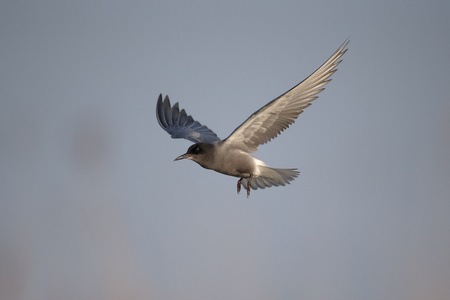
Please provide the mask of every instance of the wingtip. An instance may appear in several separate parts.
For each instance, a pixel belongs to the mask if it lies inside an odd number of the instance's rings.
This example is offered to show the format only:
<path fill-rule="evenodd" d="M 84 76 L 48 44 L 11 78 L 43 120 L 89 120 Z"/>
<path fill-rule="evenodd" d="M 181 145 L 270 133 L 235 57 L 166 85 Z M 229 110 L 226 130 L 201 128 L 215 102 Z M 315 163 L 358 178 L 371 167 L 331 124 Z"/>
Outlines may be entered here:
<path fill-rule="evenodd" d="M 342 44 L 339 48 L 343 55 L 346 51 L 347 53 L 348 48 L 347 47 L 350 42 L 350 36 L 347 37 L 347 38 Z"/>
<path fill-rule="evenodd" d="M 162 99 L 162 94 L 160 94 L 158 98 L 156 109 L 156 114 L 157 120 L 161 127 L 166 130 L 166 128 L 168 125 L 165 114 L 165 108 L 167 104 L 168 98 L 166 95 L 164 102 Z M 169 101 L 169 105 L 170 107 L 170 103 Z"/>

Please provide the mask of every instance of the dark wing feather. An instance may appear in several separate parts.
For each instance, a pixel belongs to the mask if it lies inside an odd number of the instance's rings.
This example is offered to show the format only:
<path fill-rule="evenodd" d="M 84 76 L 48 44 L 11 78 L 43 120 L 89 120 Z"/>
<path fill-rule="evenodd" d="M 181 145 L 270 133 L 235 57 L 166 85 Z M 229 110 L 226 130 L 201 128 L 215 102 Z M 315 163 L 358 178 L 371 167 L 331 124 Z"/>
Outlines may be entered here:
<path fill-rule="evenodd" d="M 156 115 L 158 122 L 162 128 L 170 134 L 172 138 L 184 138 L 195 143 L 203 142 L 210 143 L 220 140 L 214 132 L 207 127 L 194 120 L 189 114 L 189 117 L 184 109 L 180 111 L 178 103 L 176 103 L 171 107 L 170 101 L 168 96 L 166 96 L 163 102 L 162 98 L 162 94 L 159 95 L 156 110 Z"/>

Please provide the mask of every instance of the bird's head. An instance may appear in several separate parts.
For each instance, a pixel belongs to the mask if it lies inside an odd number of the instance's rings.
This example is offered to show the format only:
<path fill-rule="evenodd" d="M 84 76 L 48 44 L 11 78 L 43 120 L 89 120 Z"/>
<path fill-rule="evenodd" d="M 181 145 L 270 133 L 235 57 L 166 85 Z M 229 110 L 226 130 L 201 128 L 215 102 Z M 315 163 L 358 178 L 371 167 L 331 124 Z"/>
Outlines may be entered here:
<path fill-rule="evenodd" d="M 192 160 L 198 163 L 203 166 L 208 161 L 211 156 L 213 152 L 213 145 L 208 143 L 196 143 L 189 147 L 186 153 L 175 158 L 175 161 L 186 159 Z"/>

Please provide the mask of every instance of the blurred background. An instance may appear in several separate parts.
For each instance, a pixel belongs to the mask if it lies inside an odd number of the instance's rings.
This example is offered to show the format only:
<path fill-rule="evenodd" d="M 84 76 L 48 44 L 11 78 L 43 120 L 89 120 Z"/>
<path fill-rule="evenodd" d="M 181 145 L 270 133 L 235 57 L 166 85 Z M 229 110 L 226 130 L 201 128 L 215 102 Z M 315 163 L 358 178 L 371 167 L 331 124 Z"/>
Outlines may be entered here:
<path fill-rule="evenodd" d="M 448 80 L 450 45 L 449 1 L 239 1 L 1 1 L 0 6 L 1 67 L 0 136 L 0 299 L 414 299 L 450 299 L 450 86 Z M 299 118 L 295 124 L 275 140 L 263 147 L 254 155 L 274 167 L 298 167 L 302 174 L 287 187 L 252 191 L 250 199 L 236 193 L 236 179 L 207 170 L 190 161 L 172 162 L 192 144 L 185 140 L 174 140 L 158 126 L 155 116 L 156 99 L 161 92 L 224 138 L 252 113 L 308 76 L 350 36 L 351 43 L 342 63 L 324 92 Z"/>

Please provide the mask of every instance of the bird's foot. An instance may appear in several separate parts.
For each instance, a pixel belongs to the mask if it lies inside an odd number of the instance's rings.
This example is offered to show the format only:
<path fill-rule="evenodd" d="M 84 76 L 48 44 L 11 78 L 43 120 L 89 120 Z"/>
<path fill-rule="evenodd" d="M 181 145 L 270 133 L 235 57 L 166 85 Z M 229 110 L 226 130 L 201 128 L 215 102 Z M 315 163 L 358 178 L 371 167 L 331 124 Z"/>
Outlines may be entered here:
<path fill-rule="evenodd" d="M 252 177 L 251 177 L 246 180 L 248 180 L 246 188 L 247 192 L 247 198 L 249 198 L 250 194 L 251 185 L 251 181 Z M 237 183 L 237 193 L 239 194 L 241 189 L 242 181 L 243 178 L 240 178 Z"/>
<path fill-rule="evenodd" d="M 251 183 L 252 177 L 252 176 L 248 178 L 247 189 L 247 198 L 249 198 L 250 194 Z"/>
<path fill-rule="evenodd" d="M 237 183 L 237 193 L 239 194 L 241 189 L 242 179 L 244 178 L 240 178 Z"/>

